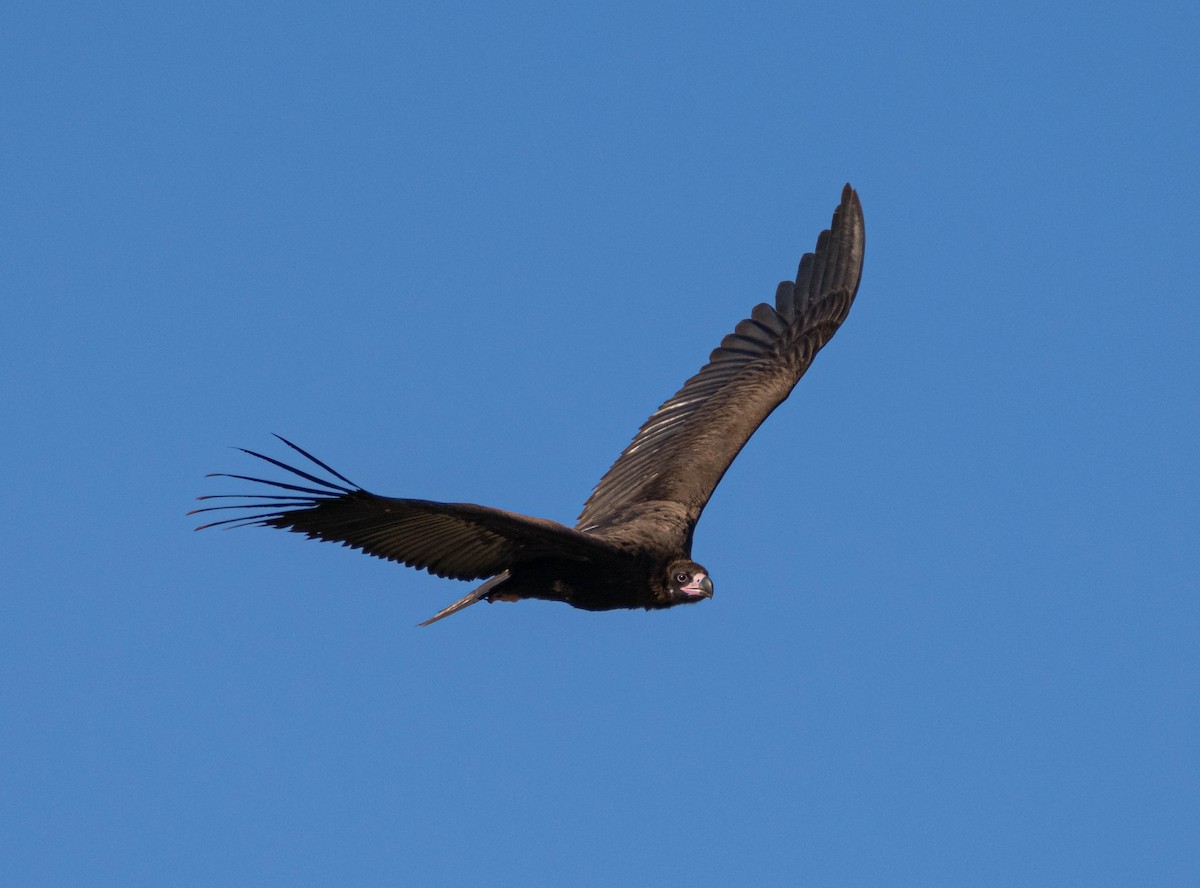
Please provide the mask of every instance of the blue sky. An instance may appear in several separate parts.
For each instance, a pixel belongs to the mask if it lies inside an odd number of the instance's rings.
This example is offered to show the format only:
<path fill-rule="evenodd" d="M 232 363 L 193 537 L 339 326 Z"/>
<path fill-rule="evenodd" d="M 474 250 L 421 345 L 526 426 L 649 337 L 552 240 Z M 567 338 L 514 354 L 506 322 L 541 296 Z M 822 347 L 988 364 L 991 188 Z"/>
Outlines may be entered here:
<path fill-rule="evenodd" d="M 1193 885 L 1200 876 L 1200 602 L 1196 242 L 1200 232 L 1200 14 L 1194 4 L 839 5 L 755 4 L 339 4 L 40 4 L 8 3 L 0 14 L 0 254 L 5 596 L 0 635 L 0 867 L 10 885 Z M 223 487 L 203 474 L 252 468 L 230 445 L 280 452 L 269 433 L 285 434 L 376 493 L 494 505 L 567 522 L 642 421 L 812 246 L 848 180 L 860 191 L 868 226 L 864 281 L 849 321 L 727 474 L 697 532 L 695 553 L 717 582 L 714 601 L 661 613 L 590 614 L 540 602 L 474 608 L 426 630 L 414 627 L 468 587 L 270 530 L 193 533 L 192 498 Z"/>

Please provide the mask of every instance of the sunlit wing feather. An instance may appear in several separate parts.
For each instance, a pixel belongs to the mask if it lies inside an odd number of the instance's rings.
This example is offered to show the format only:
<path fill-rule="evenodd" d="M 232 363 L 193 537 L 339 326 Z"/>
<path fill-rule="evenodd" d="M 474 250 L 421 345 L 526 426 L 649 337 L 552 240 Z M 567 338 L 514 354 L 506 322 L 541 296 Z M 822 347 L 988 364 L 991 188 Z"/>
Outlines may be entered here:
<path fill-rule="evenodd" d="M 615 538 L 626 528 L 651 520 L 686 546 L 692 529 L 724 473 L 755 430 L 786 397 L 847 316 L 858 287 L 864 252 L 864 224 L 858 196 L 847 184 L 829 230 L 820 233 L 815 251 L 802 257 L 795 282 L 782 282 L 777 289 L 775 307 L 760 303 L 711 354 L 709 362 L 649 418 L 593 491 L 576 524 L 578 530 Z"/>

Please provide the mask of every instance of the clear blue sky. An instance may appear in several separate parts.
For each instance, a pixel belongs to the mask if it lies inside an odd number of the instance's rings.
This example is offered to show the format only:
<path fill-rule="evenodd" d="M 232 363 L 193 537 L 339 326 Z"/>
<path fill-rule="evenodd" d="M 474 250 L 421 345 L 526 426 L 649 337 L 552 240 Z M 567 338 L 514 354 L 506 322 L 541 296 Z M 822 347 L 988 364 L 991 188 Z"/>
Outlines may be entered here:
<path fill-rule="evenodd" d="M 1196 270 L 1200 220 L 1200 18 L 1196 4 L 559 4 L 71 4 L 41 1 L 0 10 L 0 245 L 4 596 L 0 638 L 0 880 L 4 885 L 1179 886 L 1200 881 L 1200 319 Z M 193 533 L 192 497 L 223 488 L 203 474 L 252 468 L 230 445 L 270 450 L 280 432 L 379 494 L 483 503 L 571 522 L 587 493 L 643 420 L 811 247 L 848 180 L 860 191 L 868 224 L 864 283 L 848 323 L 727 474 L 698 529 L 695 553 L 717 582 L 714 601 L 668 612 L 590 614 L 542 602 L 477 607 L 426 630 L 414 626 L 469 588 L 272 530 Z"/>

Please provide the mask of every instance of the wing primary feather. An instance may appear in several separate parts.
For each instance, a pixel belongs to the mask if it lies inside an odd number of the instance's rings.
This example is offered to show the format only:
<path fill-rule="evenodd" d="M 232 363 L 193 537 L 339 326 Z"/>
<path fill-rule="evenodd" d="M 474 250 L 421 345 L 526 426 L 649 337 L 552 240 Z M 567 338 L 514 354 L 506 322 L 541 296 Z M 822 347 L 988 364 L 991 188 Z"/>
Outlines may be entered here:
<path fill-rule="evenodd" d="M 328 490 L 318 490 L 283 482 L 273 481 L 245 475 L 226 473 L 210 473 L 205 477 L 222 477 L 259 483 L 279 488 L 311 494 L 315 496 L 331 496 Z M 336 485 L 327 485 L 330 489 L 342 492 L 354 492 L 352 491 L 344 491 Z M 320 479 L 312 478 L 315 482 L 322 483 Z M 284 468 L 289 468 L 285 464 Z"/>
<path fill-rule="evenodd" d="M 281 511 L 248 516 L 240 516 L 211 522 L 195 527 L 196 531 L 222 526 L 226 529 L 232 529 L 236 527 L 251 526 L 271 526 L 268 521 L 285 516 L 289 513 Z M 257 508 L 261 504 L 251 504 L 249 508 Z"/>
<path fill-rule="evenodd" d="M 235 498 L 245 498 L 244 494 L 209 494 L 196 497 L 196 501 L 201 501 L 214 499 Z M 255 498 L 266 500 L 286 500 L 299 501 L 298 498 L 288 495 L 254 494 Z M 197 509 L 188 514 L 203 510 Z M 212 475 L 208 477 L 216 477 Z M 304 490 L 304 488 L 298 488 Z"/>
<path fill-rule="evenodd" d="M 275 437 L 291 448 L 305 457 L 315 464 L 355 489 L 363 489 L 358 485 L 343 475 L 296 444 L 281 436 L 273 433 Z"/>
<path fill-rule="evenodd" d="M 795 285 L 793 281 L 781 281 L 777 287 L 775 301 L 775 310 L 787 324 L 793 323 L 795 316 Z"/>
<path fill-rule="evenodd" d="M 798 269 L 794 289 L 794 316 L 801 315 L 807 306 L 810 291 L 814 260 L 814 254 L 807 253 L 802 256 Z"/>
<path fill-rule="evenodd" d="M 255 494 L 256 499 L 273 501 L 273 505 L 290 508 L 308 506 L 314 501 L 310 499 L 304 499 Z M 249 504 L 236 504 L 216 506 L 207 506 L 190 510 L 187 515 L 197 514 L 206 512 L 236 509 L 264 508 L 270 503 L 262 502 Z M 235 497 L 240 495 L 225 495 L 223 496 Z"/>
<path fill-rule="evenodd" d="M 345 493 L 350 493 L 359 488 L 351 482 L 347 481 L 351 488 L 345 488 L 301 470 L 269 456 L 243 448 L 235 448 L 247 454 L 261 459 L 300 477 L 327 488 Z M 334 473 L 338 478 L 342 477 Z"/>

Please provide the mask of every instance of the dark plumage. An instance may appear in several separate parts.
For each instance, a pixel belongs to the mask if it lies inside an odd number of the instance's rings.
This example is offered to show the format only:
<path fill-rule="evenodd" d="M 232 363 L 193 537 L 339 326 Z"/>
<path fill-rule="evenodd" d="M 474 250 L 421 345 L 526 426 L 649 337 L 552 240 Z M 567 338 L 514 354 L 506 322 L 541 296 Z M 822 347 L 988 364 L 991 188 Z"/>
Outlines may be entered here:
<path fill-rule="evenodd" d="M 244 508 L 255 513 L 212 522 L 201 527 L 259 525 L 300 532 L 311 538 L 332 541 L 441 576 L 464 580 L 491 579 L 420 625 L 432 623 L 477 602 L 529 598 L 562 601 L 582 609 L 663 608 L 711 597 L 714 589 L 705 569 L 690 558 L 694 528 L 717 484 L 753 432 L 786 397 L 847 316 L 858 287 L 864 255 L 864 224 L 858 196 L 847 184 L 829 230 L 820 233 L 814 253 L 803 255 L 795 281 L 778 284 L 774 307 L 760 303 L 711 354 L 708 363 L 648 419 L 590 495 L 575 527 L 478 505 L 380 497 L 365 490 L 289 441 L 279 439 L 329 475 L 327 479 L 253 451 L 243 451 L 285 470 L 307 483 L 287 483 L 240 475 L 218 475 L 268 485 L 284 494 L 202 496 L 201 500 L 241 497 L 251 502 L 203 507 L 194 512 Z"/>

